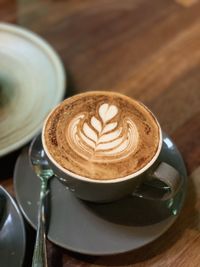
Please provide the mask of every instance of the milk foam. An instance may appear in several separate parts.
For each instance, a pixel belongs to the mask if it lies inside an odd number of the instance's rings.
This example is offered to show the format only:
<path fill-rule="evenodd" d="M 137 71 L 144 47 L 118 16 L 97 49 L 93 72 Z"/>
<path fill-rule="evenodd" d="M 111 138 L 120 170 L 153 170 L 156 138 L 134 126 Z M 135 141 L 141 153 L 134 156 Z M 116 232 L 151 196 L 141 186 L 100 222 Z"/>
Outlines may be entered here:
<path fill-rule="evenodd" d="M 85 159 L 94 162 L 113 162 L 118 161 L 127 157 L 136 149 L 138 144 L 139 138 L 139 134 L 136 125 L 132 119 L 128 117 L 123 118 L 123 120 L 121 124 L 115 117 L 122 112 L 116 105 L 112 105 L 108 103 L 104 103 L 99 106 L 97 113 L 90 117 L 84 112 L 77 115 L 68 123 L 66 134 L 66 138 L 71 148 L 80 156 Z"/>
<path fill-rule="evenodd" d="M 127 177 L 136 173 L 150 164 L 159 151 L 160 146 L 162 142 L 160 129 L 159 125 L 151 112 L 143 105 L 135 100 L 121 94 L 114 92 L 100 91 L 94 92 L 87 92 L 68 98 L 52 111 L 45 124 L 44 131 L 45 144 L 53 160 L 61 167 L 65 170 L 85 178 L 100 180 L 107 180 Z"/>

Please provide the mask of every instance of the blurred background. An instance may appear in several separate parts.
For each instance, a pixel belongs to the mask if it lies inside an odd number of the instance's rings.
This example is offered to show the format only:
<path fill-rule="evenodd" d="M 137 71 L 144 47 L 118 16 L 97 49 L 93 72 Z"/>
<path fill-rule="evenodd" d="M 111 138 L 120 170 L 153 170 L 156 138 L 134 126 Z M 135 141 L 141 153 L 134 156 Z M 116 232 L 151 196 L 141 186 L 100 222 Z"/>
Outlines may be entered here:
<path fill-rule="evenodd" d="M 66 97 L 73 94 L 89 90 L 105 90 L 118 91 L 143 102 L 155 113 L 164 131 L 172 137 L 184 157 L 190 177 L 188 197 L 191 201 L 186 204 L 183 215 L 180 220 L 176 230 L 171 232 L 171 240 L 164 250 L 159 250 L 160 256 L 156 256 L 156 250 L 159 246 L 158 242 L 148 251 L 146 257 L 141 251 L 123 256 L 119 260 L 118 265 L 123 266 L 124 262 L 129 266 L 136 261 L 135 266 L 198 266 L 200 258 L 196 253 L 200 247 L 199 222 L 199 216 L 196 210 L 200 207 L 199 195 L 200 191 L 198 179 L 200 172 L 200 47 L 200 0 L 128 0 L 124 1 L 110 0 L 0 0 L 0 18 L 2 22 L 10 22 L 26 28 L 40 35 L 55 48 L 64 64 L 67 78 Z M 4 184 L 12 191 L 12 187 L 6 178 L 11 178 L 14 164 L 20 150 L 1 159 L 0 163 L 2 167 L 8 162 L 12 163 L 2 176 Z M 184 262 L 180 265 L 172 256 L 176 257 L 175 249 L 179 250 L 182 245 L 193 255 L 196 261 L 192 264 L 183 254 Z M 114 258 L 102 259 L 95 261 L 101 265 L 116 265 Z M 79 262 L 79 256 L 71 256 L 70 266 L 87 266 Z M 162 256 L 171 256 L 169 264 L 163 265 Z M 172 236 L 180 229 L 181 242 Z M 93 262 L 94 258 L 84 259 Z M 191 247 L 187 246 L 186 242 L 190 242 Z M 185 220 L 186 216 L 189 221 Z"/>

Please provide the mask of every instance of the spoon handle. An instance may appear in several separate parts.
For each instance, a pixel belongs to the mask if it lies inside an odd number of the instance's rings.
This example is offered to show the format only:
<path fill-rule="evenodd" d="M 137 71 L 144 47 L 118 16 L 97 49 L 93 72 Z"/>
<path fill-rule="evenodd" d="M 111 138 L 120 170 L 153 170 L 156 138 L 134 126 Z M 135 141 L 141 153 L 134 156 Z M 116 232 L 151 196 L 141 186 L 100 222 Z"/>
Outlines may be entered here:
<path fill-rule="evenodd" d="M 48 267 L 47 260 L 46 242 L 46 238 L 45 219 L 45 199 L 48 191 L 47 190 L 47 182 L 46 180 L 41 178 L 41 184 L 40 199 L 38 213 L 38 221 L 37 230 L 36 239 L 33 256 L 32 263 L 32 267 Z"/>

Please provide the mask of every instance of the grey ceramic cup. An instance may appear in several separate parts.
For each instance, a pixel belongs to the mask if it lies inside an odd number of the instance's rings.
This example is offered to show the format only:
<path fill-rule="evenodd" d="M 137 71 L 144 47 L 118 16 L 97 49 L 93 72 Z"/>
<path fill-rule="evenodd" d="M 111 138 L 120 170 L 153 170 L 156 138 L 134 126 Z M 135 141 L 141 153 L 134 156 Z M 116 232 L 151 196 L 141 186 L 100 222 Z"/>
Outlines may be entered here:
<path fill-rule="evenodd" d="M 163 144 L 163 140 L 162 131 L 160 126 L 157 120 L 152 113 L 159 127 L 160 134 L 160 138 L 158 147 L 157 151 L 151 161 L 142 168 L 136 172 L 132 174 L 125 177 L 115 179 L 105 180 L 101 180 L 91 179 L 75 174 L 59 165 L 55 160 L 50 154 L 46 145 L 44 135 L 46 121 L 44 124 L 42 134 L 42 141 L 45 152 L 48 158 L 50 164 L 55 174 L 62 183 L 77 197 L 84 200 L 99 203 L 115 201 L 124 197 L 131 194 L 139 195 L 141 197 L 145 196 L 146 197 L 154 198 L 153 194 L 148 194 L 146 191 L 151 192 L 153 187 L 153 189 L 162 189 L 164 193 L 159 197 L 155 196 L 156 199 L 159 198 L 162 200 L 167 200 L 173 198 L 177 191 L 182 185 L 183 179 L 179 173 L 175 168 L 164 162 L 158 162 L 158 158 Z M 145 183 L 145 191 L 144 193 L 142 188 Z M 48 115 L 50 116 L 53 111 Z"/>

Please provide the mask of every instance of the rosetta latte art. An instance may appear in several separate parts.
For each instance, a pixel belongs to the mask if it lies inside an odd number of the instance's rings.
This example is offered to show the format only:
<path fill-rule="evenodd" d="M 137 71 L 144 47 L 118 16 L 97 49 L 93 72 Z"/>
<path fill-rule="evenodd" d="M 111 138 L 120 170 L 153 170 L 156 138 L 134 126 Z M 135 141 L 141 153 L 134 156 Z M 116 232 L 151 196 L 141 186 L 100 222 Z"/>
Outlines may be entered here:
<path fill-rule="evenodd" d="M 78 114 L 71 120 L 67 128 L 66 138 L 71 148 L 78 154 L 85 159 L 95 162 L 99 162 L 116 161 L 123 159 L 127 157 L 134 151 L 137 146 L 139 133 L 136 126 L 134 122 L 128 117 L 123 119 L 122 124 L 121 121 L 119 127 L 119 116 L 115 121 L 115 118 L 120 112 L 117 106 L 104 103 L 99 107 L 97 116 L 93 115 L 89 120 L 85 113 Z"/>

